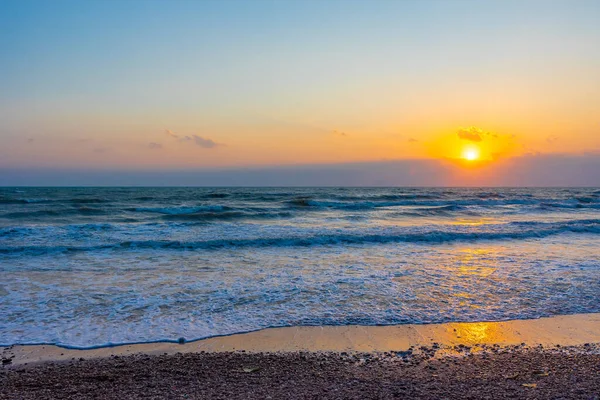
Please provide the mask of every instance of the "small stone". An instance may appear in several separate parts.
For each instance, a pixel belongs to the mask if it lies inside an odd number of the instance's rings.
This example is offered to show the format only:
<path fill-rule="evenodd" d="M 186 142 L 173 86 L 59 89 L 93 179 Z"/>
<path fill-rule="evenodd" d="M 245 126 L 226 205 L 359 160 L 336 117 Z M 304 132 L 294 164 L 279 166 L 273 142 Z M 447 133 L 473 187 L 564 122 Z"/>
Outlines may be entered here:
<path fill-rule="evenodd" d="M 522 384 L 523 387 L 534 388 L 538 387 L 537 386 L 537 384 L 533 383 L 526 383 Z"/>

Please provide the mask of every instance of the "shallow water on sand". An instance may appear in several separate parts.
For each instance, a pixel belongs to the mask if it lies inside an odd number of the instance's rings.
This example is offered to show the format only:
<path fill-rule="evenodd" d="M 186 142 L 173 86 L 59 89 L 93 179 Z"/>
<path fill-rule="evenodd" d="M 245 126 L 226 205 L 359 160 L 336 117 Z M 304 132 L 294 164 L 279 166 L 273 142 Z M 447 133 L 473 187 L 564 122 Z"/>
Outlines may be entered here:
<path fill-rule="evenodd" d="M 43 342 L 85 347 L 118 343 L 201 338 L 254 330 L 270 326 L 422 323 L 513 319 L 600 311 L 600 189 L 487 189 L 229 188 L 0 188 L 0 344 Z"/>

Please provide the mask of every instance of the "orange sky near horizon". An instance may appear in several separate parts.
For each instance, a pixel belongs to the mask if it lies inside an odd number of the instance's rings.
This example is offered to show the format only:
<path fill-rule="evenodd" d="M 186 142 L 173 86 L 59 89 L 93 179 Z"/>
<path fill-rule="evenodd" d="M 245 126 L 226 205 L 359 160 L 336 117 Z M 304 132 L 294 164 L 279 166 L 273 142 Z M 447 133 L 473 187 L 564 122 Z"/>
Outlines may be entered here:
<path fill-rule="evenodd" d="M 14 40 L 8 44 L 1 41 L 4 73 L 0 77 L 0 141 L 0 168 L 142 169 L 216 168 L 339 163 L 415 159 L 460 160 L 469 146 L 479 152 L 478 163 L 456 163 L 468 170 L 531 154 L 582 154 L 600 151 L 600 30 L 597 25 L 600 7 L 595 1 L 518 2 L 510 1 L 480 3 L 457 0 L 449 1 L 350 3 L 341 10 L 335 1 L 318 3 L 289 1 L 285 6 L 263 0 L 234 10 L 218 2 L 184 3 L 130 1 L 116 14 L 106 2 L 91 2 L 60 10 L 40 2 L 38 7 L 26 7 L 18 2 L 2 5 L 6 15 L 15 16 L 5 28 Z M 178 22 L 165 25 L 163 18 Z"/>

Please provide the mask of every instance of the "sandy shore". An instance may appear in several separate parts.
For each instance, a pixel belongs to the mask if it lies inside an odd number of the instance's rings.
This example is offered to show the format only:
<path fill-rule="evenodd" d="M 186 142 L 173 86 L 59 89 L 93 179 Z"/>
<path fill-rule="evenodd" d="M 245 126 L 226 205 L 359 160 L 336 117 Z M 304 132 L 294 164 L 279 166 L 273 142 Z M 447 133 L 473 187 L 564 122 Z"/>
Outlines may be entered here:
<path fill-rule="evenodd" d="M 278 399 L 282 398 L 369 399 L 405 398 L 428 399 L 491 399 L 514 398 L 539 399 L 600 399 L 600 314 L 584 314 L 522 321 L 393 326 L 385 327 L 308 327 L 280 328 L 180 344 L 163 343 L 113 347 L 91 350 L 68 350 L 53 346 L 13 346 L 1 349 L 4 365 L 0 370 L 0 399 L 87 399 L 91 398 L 114 399 L 154 398 L 159 399 Z"/>
<path fill-rule="evenodd" d="M 182 353 L 243 351 L 250 352 L 294 352 L 299 351 L 318 352 L 377 352 L 402 351 L 412 347 L 429 346 L 434 342 L 445 348 L 461 345 L 477 348 L 481 344 L 507 346 L 525 343 L 530 346 L 543 345 L 550 348 L 555 345 L 572 346 L 588 343 L 600 343 L 600 314 L 580 314 L 530 320 L 519 320 L 500 322 L 456 323 L 421 325 L 316 327 L 300 327 L 274 328 L 243 334 L 211 338 L 182 344 L 172 343 L 159 343 L 117 346 L 88 350 L 75 350 L 46 345 L 26 346 L 13 346 L 9 348 L 0 348 L 3 358 L 11 357 L 11 365 L 19 365 L 50 361 L 65 361 L 82 358 L 102 358 L 140 353 L 155 355 Z"/>

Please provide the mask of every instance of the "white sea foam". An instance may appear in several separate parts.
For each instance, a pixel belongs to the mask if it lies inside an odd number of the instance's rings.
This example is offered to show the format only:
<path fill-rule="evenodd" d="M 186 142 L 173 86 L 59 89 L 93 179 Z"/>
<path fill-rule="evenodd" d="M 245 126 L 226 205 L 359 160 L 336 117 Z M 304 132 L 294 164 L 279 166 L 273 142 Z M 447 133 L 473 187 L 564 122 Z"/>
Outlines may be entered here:
<path fill-rule="evenodd" d="M 29 343 L 56 343 L 67 346 L 88 347 L 121 343 L 200 338 L 253 330 L 271 326 L 330 324 L 386 324 L 509 319 L 584 312 L 600 312 L 600 199 L 597 189 L 276 189 L 33 189 L 0 192 L 0 344 Z"/>

